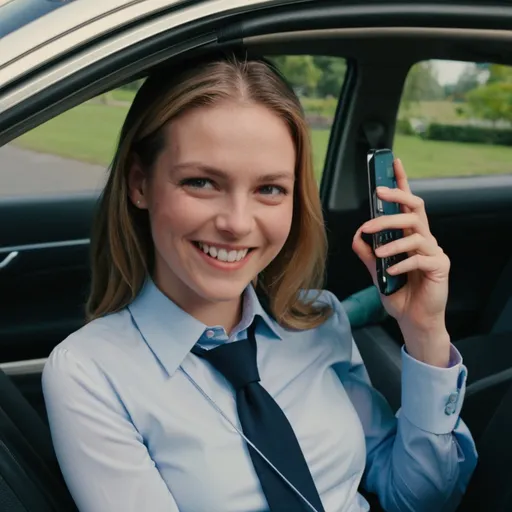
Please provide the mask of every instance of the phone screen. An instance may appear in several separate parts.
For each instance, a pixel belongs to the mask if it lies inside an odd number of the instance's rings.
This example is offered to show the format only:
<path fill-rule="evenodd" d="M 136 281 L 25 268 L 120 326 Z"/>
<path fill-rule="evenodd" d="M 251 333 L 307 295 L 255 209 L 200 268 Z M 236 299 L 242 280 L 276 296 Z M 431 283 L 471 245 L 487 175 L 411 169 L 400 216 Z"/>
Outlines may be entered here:
<path fill-rule="evenodd" d="M 376 186 L 384 186 L 390 188 L 396 188 L 397 185 L 394 172 L 393 161 L 394 159 L 391 151 L 385 150 L 387 151 L 379 151 L 374 154 L 374 167 Z M 400 205 L 396 203 L 386 202 L 379 202 L 379 210 L 385 215 L 392 215 L 400 213 Z"/>

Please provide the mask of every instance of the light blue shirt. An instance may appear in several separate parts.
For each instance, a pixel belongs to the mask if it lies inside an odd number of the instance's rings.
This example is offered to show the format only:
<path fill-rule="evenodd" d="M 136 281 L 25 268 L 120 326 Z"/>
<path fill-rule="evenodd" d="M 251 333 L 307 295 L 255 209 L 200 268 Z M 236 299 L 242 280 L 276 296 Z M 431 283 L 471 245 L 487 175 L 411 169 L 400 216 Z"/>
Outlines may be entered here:
<path fill-rule="evenodd" d="M 477 462 L 475 448 L 469 430 L 459 418 L 465 388 L 466 370 L 454 348 L 455 365 L 445 369 L 428 366 L 403 353 L 402 407 L 396 418 L 386 401 L 372 386 L 351 335 L 349 322 L 338 300 L 327 291 L 318 299 L 331 304 L 335 313 L 319 328 L 297 332 L 280 327 L 262 308 L 252 287 L 245 291 L 242 319 L 229 338 L 221 327 L 203 325 L 174 304 L 149 280 L 135 301 L 120 312 L 92 321 L 54 348 L 43 373 L 43 388 L 57 457 L 71 493 L 81 512 L 262 512 L 268 508 L 244 440 L 189 379 L 196 383 L 235 425 L 239 426 L 233 389 L 208 363 L 189 352 L 197 342 L 206 347 L 243 338 L 247 327 L 256 320 L 257 355 L 261 383 L 285 412 L 295 431 L 322 500 L 326 512 L 368 511 L 368 504 L 358 491 L 359 484 L 378 495 L 386 511 L 440 512 L 454 510 Z"/>

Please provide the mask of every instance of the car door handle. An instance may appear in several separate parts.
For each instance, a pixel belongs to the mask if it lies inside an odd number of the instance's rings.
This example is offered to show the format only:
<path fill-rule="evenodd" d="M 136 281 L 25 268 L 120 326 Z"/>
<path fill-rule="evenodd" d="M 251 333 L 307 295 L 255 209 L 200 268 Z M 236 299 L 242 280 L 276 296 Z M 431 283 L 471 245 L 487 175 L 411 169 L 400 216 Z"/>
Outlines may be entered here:
<path fill-rule="evenodd" d="M 4 269 L 19 255 L 19 251 L 12 251 L 1 261 L 0 262 L 0 270 Z"/>

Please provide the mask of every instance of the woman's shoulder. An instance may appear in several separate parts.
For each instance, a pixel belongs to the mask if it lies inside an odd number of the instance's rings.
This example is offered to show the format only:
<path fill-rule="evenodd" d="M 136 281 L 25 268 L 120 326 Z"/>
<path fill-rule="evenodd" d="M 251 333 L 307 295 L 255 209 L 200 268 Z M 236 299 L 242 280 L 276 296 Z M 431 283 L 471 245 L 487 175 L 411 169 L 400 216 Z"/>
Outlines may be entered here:
<path fill-rule="evenodd" d="M 330 332 L 338 337 L 341 334 L 346 335 L 350 334 L 350 323 L 342 303 L 333 292 L 326 289 L 310 289 L 306 290 L 301 290 L 300 299 L 308 303 L 312 304 L 314 308 L 323 311 L 324 321 L 315 329 L 319 329 L 324 333 Z"/>
<path fill-rule="evenodd" d="M 334 321 L 343 323 L 349 321 L 341 302 L 334 293 L 326 289 L 308 289 L 306 290 L 301 290 L 300 295 L 300 300 L 309 303 L 318 308 L 325 308 L 330 311 L 329 317 Z"/>
<path fill-rule="evenodd" d="M 125 309 L 90 321 L 69 335 L 55 347 L 50 354 L 45 365 L 44 373 L 58 371 L 62 373 L 73 371 L 73 367 L 77 365 L 84 366 L 91 365 L 102 367 L 109 360 L 117 358 L 125 348 L 135 341 L 136 337 L 131 317 L 128 311 Z"/>

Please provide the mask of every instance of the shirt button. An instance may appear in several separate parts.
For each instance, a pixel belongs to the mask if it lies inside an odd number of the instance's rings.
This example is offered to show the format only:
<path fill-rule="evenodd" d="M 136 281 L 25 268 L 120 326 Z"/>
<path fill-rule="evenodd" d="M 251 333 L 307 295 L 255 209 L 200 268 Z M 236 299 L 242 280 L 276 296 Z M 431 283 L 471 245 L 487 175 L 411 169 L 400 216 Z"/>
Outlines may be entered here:
<path fill-rule="evenodd" d="M 207 338 L 212 338 L 215 334 L 213 330 L 207 330 L 205 334 Z"/>
<path fill-rule="evenodd" d="M 451 403 L 456 403 L 458 398 L 458 393 L 452 393 L 449 395 L 448 402 Z"/>
<path fill-rule="evenodd" d="M 446 415 L 450 415 L 454 414 L 456 408 L 454 403 L 448 403 L 445 408 L 445 413 Z"/>

